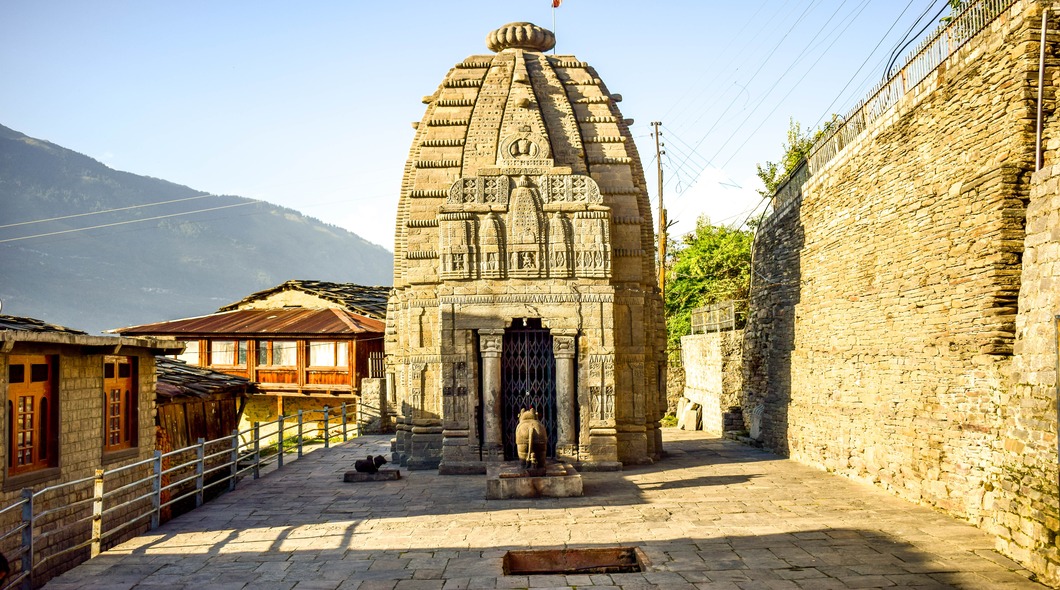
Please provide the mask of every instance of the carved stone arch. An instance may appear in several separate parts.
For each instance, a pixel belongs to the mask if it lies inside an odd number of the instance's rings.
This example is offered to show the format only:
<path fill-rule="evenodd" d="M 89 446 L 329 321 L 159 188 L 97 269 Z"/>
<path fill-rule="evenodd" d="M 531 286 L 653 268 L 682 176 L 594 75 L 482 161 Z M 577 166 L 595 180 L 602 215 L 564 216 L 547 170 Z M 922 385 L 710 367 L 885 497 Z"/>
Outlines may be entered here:
<path fill-rule="evenodd" d="M 513 277 L 532 278 L 545 276 L 544 245 L 544 230 L 542 209 L 539 194 L 536 188 L 531 187 L 526 177 L 519 177 L 516 188 L 511 193 L 508 217 L 508 263 L 509 275 Z"/>
<path fill-rule="evenodd" d="M 547 139 L 531 131 L 528 126 L 524 126 L 516 133 L 506 136 L 501 142 L 498 148 L 497 165 L 503 167 L 518 166 L 552 167 L 554 163 L 551 157 L 551 148 Z"/>
<path fill-rule="evenodd" d="M 548 256 L 549 268 L 549 276 L 558 278 L 573 277 L 574 266 L 572 252 L 572 228 L 569 218 L 561 211 L 554 211 L 551 216 L 549 222 L 548 240 L 549 244 Z"/>
<path fill-rule="evenodd" d="M 480 273 L 483 278 L 503 278 L 506 273 L 506 246 L 504 238 L 505 232 L 502 221 L 495 212 L 491 211 L 482 218 L 480 228 L 479 255 Z"/>

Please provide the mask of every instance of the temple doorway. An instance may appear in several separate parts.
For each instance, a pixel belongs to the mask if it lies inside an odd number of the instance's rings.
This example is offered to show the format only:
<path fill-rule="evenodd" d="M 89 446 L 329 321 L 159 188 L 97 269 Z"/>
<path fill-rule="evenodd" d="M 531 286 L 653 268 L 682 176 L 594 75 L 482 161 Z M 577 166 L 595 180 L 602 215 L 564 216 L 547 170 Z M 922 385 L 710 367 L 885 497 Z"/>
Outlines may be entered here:
<path fill-rule="evenodd" d="M 534 408 L 547 430 L 549 443 L 547 456 L 555 459 L 557 439 L 556 394 L 556 365 L 553 347 L 553 338 L 549 330 L 543 327 L 539 318 L 515 319 L 510 327 L 504 331 L 501 359 L 501 392 L 502 438 L 505 460 L 517 459 L 515 431 L 518 424 L 520 411 L 525 408 Z"/>

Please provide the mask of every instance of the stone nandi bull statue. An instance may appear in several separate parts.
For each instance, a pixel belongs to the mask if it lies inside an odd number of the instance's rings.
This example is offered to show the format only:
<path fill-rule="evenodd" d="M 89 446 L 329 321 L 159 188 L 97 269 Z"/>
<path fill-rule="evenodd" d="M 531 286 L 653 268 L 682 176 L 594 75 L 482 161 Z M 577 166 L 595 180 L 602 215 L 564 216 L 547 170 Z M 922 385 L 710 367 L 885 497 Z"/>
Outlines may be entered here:
<path fill-rule="evenodd" d="M 534 408 L 521 410 L 519 423 L 515 432 L 517 453 L 524 469 L 544 470 L 548 444 L 547 433 L 544 425 L 539 419 Z"/>

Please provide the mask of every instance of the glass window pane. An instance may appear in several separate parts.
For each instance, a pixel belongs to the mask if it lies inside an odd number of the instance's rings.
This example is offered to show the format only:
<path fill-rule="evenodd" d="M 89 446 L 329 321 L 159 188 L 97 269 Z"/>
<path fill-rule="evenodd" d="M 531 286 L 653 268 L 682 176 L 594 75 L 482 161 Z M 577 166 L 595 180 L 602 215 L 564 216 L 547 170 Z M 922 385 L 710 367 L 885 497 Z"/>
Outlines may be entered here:
<path fill-rule="evenodd" d="M 336 366 L 344 367 L 348 366 L 348 347 L 350 345 L 346 342 L 338 342 L 336 345 Z"/>
<path fill-rule="evenodd" d="M 9 383 L 21 383 L 25 381 L 25 365 L 21 364 L 13 364 L 9 366 Z"/>
<path fill-rule="evenodd" d="M 235 361 L 236 341 L 210 341 L 210 365 L 234 365 Z"/>
<path fill-rule="evenodd" d="M 241 340 L 237 342 L 237 364 L 244 367 L 247 363 L 247 341 Z"/>
<path fill-rule="evenodd" d="M 256 361 L 258 365 L 268 365 L 268 341 L 260 341 L 256 343 L 257 357 L 257 361 Z"/>
<path fill-rule="evenodd" d="M 309 342 L 309 366 L 335 366 L 335 342 Z"/>
<path fill-rule="evenodd" d="M 198 365 L 199 361 L 199 341 L 185 341 L 184 343 L 186 348 L 184 352 L 176 356 L 177 360 L 181 360 L 191 365 Z"/>
<path fill-rule="evenodd" d="M 49 376 L 49 368 L 47 364 L 31 364 L 31 375 L 30 382 L 43 382 L 48 380 Z"/>
<path fill-rule="evenodd" d="M 296 366 L 297 353 L 296 346 L 296 342 L 292 341 L 274 341 L 272 344 L 272 364 L 276 366 Z"/>

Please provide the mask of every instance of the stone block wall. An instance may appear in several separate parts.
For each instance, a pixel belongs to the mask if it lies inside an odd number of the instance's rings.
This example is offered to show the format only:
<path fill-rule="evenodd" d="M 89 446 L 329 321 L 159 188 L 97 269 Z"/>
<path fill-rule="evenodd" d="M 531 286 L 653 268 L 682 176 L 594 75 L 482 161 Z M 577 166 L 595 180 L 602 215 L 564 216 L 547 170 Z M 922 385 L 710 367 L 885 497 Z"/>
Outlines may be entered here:
<path fill-rule="evenodd" d="M 702 406 L 702 430 L 719 435 L 724 432 L 723 415 L 731 406 L 740 405 L 740 394 L 742 390 L 742 349 L 744 334 L 743 329 L 705 334 L 682 336 L 682 359 L 685 374 L 684 397 Z"/>
<path fill-rule="evenodd" d="M 1057 320 L 1060 310 L 1060 234 L 1060 164 L 1053 164 L 1034 174 L 1027 214 L 1027 226 L 1019 304 L 1020 312 L 1016 320 L 1017 337 L 1014 349 L 1012 389 L 1004 397 L 1005 419 L 1001 432 L 1000 464 L 986 498 L 995 513 L 984 526 L 997 537 L 1004 552 L 1031 566 L 1031 570 L 1047 572 L 1048 580 L 1060 580 L 1060 555 L 1057 547 L 1058 513 L 1057 396 Z"/>
<path fill-rule="evenodd" d="M 103 354 L 84 354 L 82 347 L 50 344 L 22 344 L 14 347 L 11 354 L 46 354 L 58 356 L 59 426 L 59 466 L 37 477 L 30 473 L 11 480 L 6 475 L 0 498 L 0 506 L 6 506 L 18 500 L 23 488 L 41 489 L 95 476 L 95 469 L 106 469 L 105 490 L 114 490 L 151 474 L 151 465 L 122 469 L 153 456 L 155 441 L 155 363 L 153 354 L 124 348 L 121 354 L 137 358 L 138 390 L 138 447 L 107 454 L 103 454 Z M 90 537 L 90 520 L 71 527 L 68 522 L 91 515 L 91 502 L 77 503 L 92 498 L 92 480 L 75 486 L 66 486 L 37 497 L 35 512 L 61 508 L 36 524 L 35 552 L 39 555 L 49 555 L 83 542 Z M 142 519 L 115 534 L 107 534 L 150 510 L 150 500 L 144 500 L 104 515 L 104 549 L 146 531 L 150 520 Z M 88 558 L 88 547 L 51 561 L 37 571 L 34 580 L 39 584 Z M 125 502 L 150 491 L 152 484 L 148 483 L 106 498 L 105 508 Z M 19 547 L 19 538 L 16 534 L 0 546 L 0 552 L 14 559 Z M 21 516 L 17 510 L 4 515 L 0 522 L 0 530 L 8 530 Z M 7 366 L 6 355 L 0 355 L 0 381 L 6 393 Z M 7 464 L 9 440 L 0 436 L 0 455 Z M 44 532 L 51 533 L 45 537 L 38 536 Z"/>
<path fill-rule="evenodd" d="M 761 407 L 762 443 L 807 464 L 879 485 L 897 495 L 963 517 L 997 536 L 999 548 L 1051 581 L 1057 581 L 1057 495 L 1054 343 L 1050 318 L 1057 313 L 1052 274 L 1059 228 L 1053 172 L 1034 176 L 1035 108 L 1042 1 L 1021 0 L 957 53 L 812 177 L 762 225 L 756 238 L 751 311 L 746 331 L 743 409 L 748 424 L 753 409 Z M 1046 76 L 1047 161 L 1055 156 L 1054 77 Z M 1047 68 L 1058 69 L 1054 34 L 1047 45 Z"/>

